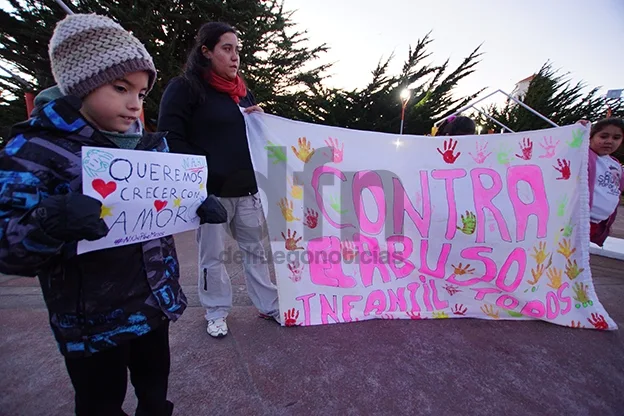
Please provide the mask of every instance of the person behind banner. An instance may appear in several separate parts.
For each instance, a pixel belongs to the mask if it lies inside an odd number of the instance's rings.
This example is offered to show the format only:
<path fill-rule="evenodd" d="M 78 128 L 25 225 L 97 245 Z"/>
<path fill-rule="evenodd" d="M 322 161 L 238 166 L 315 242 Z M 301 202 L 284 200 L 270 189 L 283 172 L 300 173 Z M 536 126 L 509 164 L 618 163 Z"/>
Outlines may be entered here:
<path fill-rule="evenodd" d="M 609 118 L 598 121 L 590 127 L 590 145 L 588 171 L 588 181 L 590 193 L 590 241 L 600 246 L 603 245 L 610 233 L 612 225 L 615 221 L 621 193 L 624 192 L 624 169 L 619 161 L 613 155 L 621 145 L 624 137 L 624 120 L 617 118 Z M 588 122 L 581 121 L 585 126 Z"/>
<path fill-rule="evenodd" d="M 435 136 L 450 136 L 473 135 L 476 133 L 476 126 L 474 121 L 468 117 L 464 116 L 450 116 L 441 123 L 437 130 Z"/>
<path fill-rule="evenodd" d="M 226 319 L 232 307 L 232 286 L 222 258 L 228 232 L 235 238 L 243 255 L 243 264 L 249 296 L 263 318 L 280 322 L 277 287 L 272 283 L 262 242 L 264 234 L 264 216 L 248 145 L 245 121 L 240 106 L 248 113 L 262 110 L 239 74 L 239 43 L 235 28 L 225 23 L 211 22 L 203 25 L 199 30 L 182 75 L 171 80 L 162 97 L 159 114 L 158 131 L 167 131 L 172 152 L 206 156 L 208 163 L 208 191 L 218 196 L 228 211 L 228 225 L 202 225 L 197 233 L 199 248 L 198 287 L 200 303 L 206 309 L 207 333 L 214 337 L 224 337 L 228 331 Z"/>
<path fill-rule="evenodd" d="M 168 378 L 170 369 L 169 322 L 177 320 L 186 308 L 187 301 L 179 283 L 179 267 L 173 238 L 169 237 L 76 255 L 77 242 L 83 240 L 94 241 L 106 236 L 109 230 L 101 216 L 102 202 L 82 194 L 82 146 L 168 152 L 164 134 L 145 133 L 138 120 L 145 97 L 155 84 L 156 72 L 152 58 L 138 39 L 109 18 L 93 14 L 73 14 L 56 24 L 49 46 L 52 73 L 59 89 L 30 119 L 13 127 L 10 140 L 0 154 L 0 272 L 13 275 L 38 276 L 49 315 L 50 324 L 75 392 L 75 411 L 77 415 L 123 415 L 122 406 L 126 393 L 128 368 L 138 401 L 136 415 L 172 415 L 174 405 L 167 400 Z M 201 220 L 225 221 L 225 213 L 209 198 L 197 210 Z"/>

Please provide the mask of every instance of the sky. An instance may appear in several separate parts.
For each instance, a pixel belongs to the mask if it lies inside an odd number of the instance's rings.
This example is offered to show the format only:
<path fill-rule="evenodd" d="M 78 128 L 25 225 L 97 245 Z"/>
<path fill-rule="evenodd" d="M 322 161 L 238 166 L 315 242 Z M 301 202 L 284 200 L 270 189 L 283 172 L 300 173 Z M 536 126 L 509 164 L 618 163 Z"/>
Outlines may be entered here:
<path fill-rule="evenodd" d="M 329 51 L 321 56 L 319 63 L 334 62 L 327 85 L 349 89 L 362 88 L 371 80 L 371 72 L 379 61 L 394 52 L 395 56 L 391 69 L 397 73 L 406 57 L 408 48 L 429 32 L 433 40 L 428 49 L 432 63 L 440 64 L 449 57 L 451 69 L 481 43 L 483 55 L 476 71 L 461 82 L 455 93 L 459 95 L 468 95 L 485 87 L 489 89 L 480 96 L 499 88 L 510 93 L 517 82 L 535 73 L 547 60 L 575 81 L 585 81 L 589 87 L 603 87 L 601 91 L 624 88 L 624 54 L 621 49 L 624 42 L 624 0 L 329 0 L 284 0 L 285 9 L 294 11 L 293 17 L 297 30 L 306 30 L 310 45 L 327 44 Z M 6 0 L 0 0 L 0 7 L 6 8 Z"/>
<path fill-rule="evenodd" d="M 516 83 L 538 71 L 542 64 L 550 60 L 555 68 L 568 73 L 573 81 L 584 81 L 591 87 L 603 87 L 602 91 L 624 88 L 624 54 L 621 48 L 624 43 L 624 0 L 362 0 L 285 0 L 285 9 L 295 11 L 293 18 L 299 30 L 307 30 L 310 44 L 326 43 L 330 49 L 319 62 L 335 62 L 328 85 L 346 88 L 362 88 L 371 80 L 371 72 L 379 61 L 395 52 L 393 70 L 398 73 L 411 45 L 431 31 L 432 43 L 428 47 L 433 64 L 441 64 L 449 57 L 452 70 L 475 48 L 483 43 L 481 63 L 476 66 L 476 72 L 468 76 L 456 90 L 457 94 L 468 95 L 486 86 L 489 92 L 498 89 L 511 93 Z"/>

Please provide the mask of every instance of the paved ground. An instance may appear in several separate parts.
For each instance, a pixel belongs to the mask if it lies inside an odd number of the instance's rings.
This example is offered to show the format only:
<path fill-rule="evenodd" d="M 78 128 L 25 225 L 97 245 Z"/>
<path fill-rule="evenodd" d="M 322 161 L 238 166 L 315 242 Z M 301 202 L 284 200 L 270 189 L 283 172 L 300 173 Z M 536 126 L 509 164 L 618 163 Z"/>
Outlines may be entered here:
<path fill-rule="evenodd" d="M 570 329 L 539 322 L 504 322 L 453 319 L 429 321 L 379 320 L 348 324 L 287 329 L 257 318 L 246 294 L 240 270 L 231 270 L 235 287 L 235 309 L 229 320 L 231 334 L 220 341 L 206 336 L 201 310 L 198 306 L 195 283 L 196 246 L 192 234 L 186 233 L 176 237 L 182 265 L 182 281 L 191 306 L 171 329 L 172 371 L 170 382 L 170 399 L 175 402 L 177 415 L 505 415 L 624 415 L 624 338 L 622 331 L 604 332 Z M 47 323 L 47 316 L 36 280 L 0 275 L 0 416 L 71 415 L 73 407 L 71 386 Z M 620 326 L 624 325 L 624 262 L 595 257 L 592 264 L 598 296 L 613 318 Z M 125 408 L 130 412 L 135 404 L 132 391 L 129 387 Z"/>

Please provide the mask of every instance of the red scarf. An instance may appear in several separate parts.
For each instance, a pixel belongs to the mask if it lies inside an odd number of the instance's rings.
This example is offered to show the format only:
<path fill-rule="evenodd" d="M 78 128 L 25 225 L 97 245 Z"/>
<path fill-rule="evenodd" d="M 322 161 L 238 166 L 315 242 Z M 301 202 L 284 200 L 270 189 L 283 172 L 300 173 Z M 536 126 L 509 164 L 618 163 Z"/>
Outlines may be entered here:
<path fill-rule="evenodd" d="M 247 89 L 245 83 L 237 73 L 235 80 L 229 80 L 218 75 L 214 72 L 211 71 L 210 73 L 206 73 L 205 78 L 212 87 L 216 90 L 227 94 L 238 104 L 241 98 L 245 97 L 247 94 Z"/>

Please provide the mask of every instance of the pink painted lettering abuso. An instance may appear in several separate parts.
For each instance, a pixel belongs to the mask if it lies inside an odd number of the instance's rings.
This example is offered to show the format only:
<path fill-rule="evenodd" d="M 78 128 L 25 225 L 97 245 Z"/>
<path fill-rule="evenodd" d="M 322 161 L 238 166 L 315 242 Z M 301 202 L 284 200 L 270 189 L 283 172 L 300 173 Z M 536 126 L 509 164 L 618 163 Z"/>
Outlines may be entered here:
<path fill-rule="evenodd" d="M 510 253 L 505 262 L 501 267 L 496 280 L 496 285 L 501 289 L 510 293 L 515 291 L 521 283 L 526 270 L 527 257 L 524 249 L 520 247 L 517 247 Z M 511 267 L 515 263 L 517 266 L 517 271 L 514 280 L 509 284 L 507 284 L 507 275 Z"/>
<path fill-rule="evenodd" d="M 440 253 L 437 257 L 436 268 L 432 270 L 429 266 L 428 258 L 429 258 L 429 240 L 421 240 L 420 253 L 420 268 L 418 269 L 420 273 L 426 274 L 432 277 L 441 278 L 441 279 L 445 277 L 445 265 L 447 264 L 449 255 L 451 250 L 451 244 L 447 243 L 443 243 Z"/>
<path fill-rule="evenodd" d="M 502 191 L 502 181 L 500 176 L 495 170 L 486 168 L 476 168 L 471 170 L 470 174 L 472 182 L 474 203 L 477 219 L 477 224 L 476 243 L 485 243 L 485 228 L 486 222 L 485 209 L 487 209 L 492 213 L 497 224 L 502 241 L 512 242 L 508 227 L 500 210 L 494 204 L 492 200 Z M 481 176 L 489 176 L 493 182 L 491 188 L 486 188 L 482 180 Z"/>
<path fill-rule="evenodd" d="M 397 236 L 390 236 L 387 240 L 387 247 L 389 258 L 389 263 L 388 265 L 398 280 L 399 279 L 406 277 L 411 274 L 416 267 L 411 261 L 407 260 L 413 251 L 413 242 L 409 237 L 396 235 Z M 401 245 L 402 249 L 400 252 L 397 248 L 397 245 Z M 401 263 L 404 265 L 400 267 L 396 263 Z"/>
<path fill-rule="evenodd" d="M 311 282 L 317 285 L 344 288 L 351 288 L 355 287 L 357 283 L 353 277 L 345 274 L 342 268 L 342 262 L 338 261 L 333 261 L 328 257 L 328 253 L 341 253 L 341 244 L 340 239 L 334 236 L 311 239 L 308 243 L 307 249 L 310 256 L 310 262 L 309 267 Z"/>
<path fill-rule="evenodd" d="M 526 234 L 530 216 L 535 216 L 537 223 L 537 230 L 536 237 L 540 239 L 547 237 L 547 228 L 549 217 L 549 207 L 542 172 L 538 166 L 532 165 L 510 167 L 507 172 L 507 187 L 510 200 L 514 211 L 516 223 L 516 241 L 524 241 Z M 519 198 L 518 182 L 526 182 L 531 189 L 533 197 L 533 201 L 529 203 L 524 202 Z"/>
<path fill-rule="evenodd" d="M 377 239 L 373 237 L 368 237 L 357 233 L 353 236 L 359 251 L 361 260 L 359 264 L 362 282 L 365 287 L 370 287 L 373 283 L 373 279 L 376 270 L 379 271 L 381 278 L 384 283 L 387 283 L 391 281 L 391 277 L 387 267 L 382 260 L 381 251 Z"/>
<path fill-rule="evenodd" d="M 477 247 L 472 247 L 463 249 L 460 254 L 462 258 L 469 261 L 474 266 L 473 262 L 478 261 L 484 264 L 485 270 L 483 276 L 471 278 L 467 280 L 458 280 L 458 275 L 453 274 L 446 280 L 450 283 L 462 286 L 471 286 L 481 281 L 486 282 L 490 282 L 496 278 L 497 272 L 497 267 L 495 262 L 490 258 L 482 256 L 481 253 L 492 253 L 493 249 L 489 247 L 481 246 Z"/>

